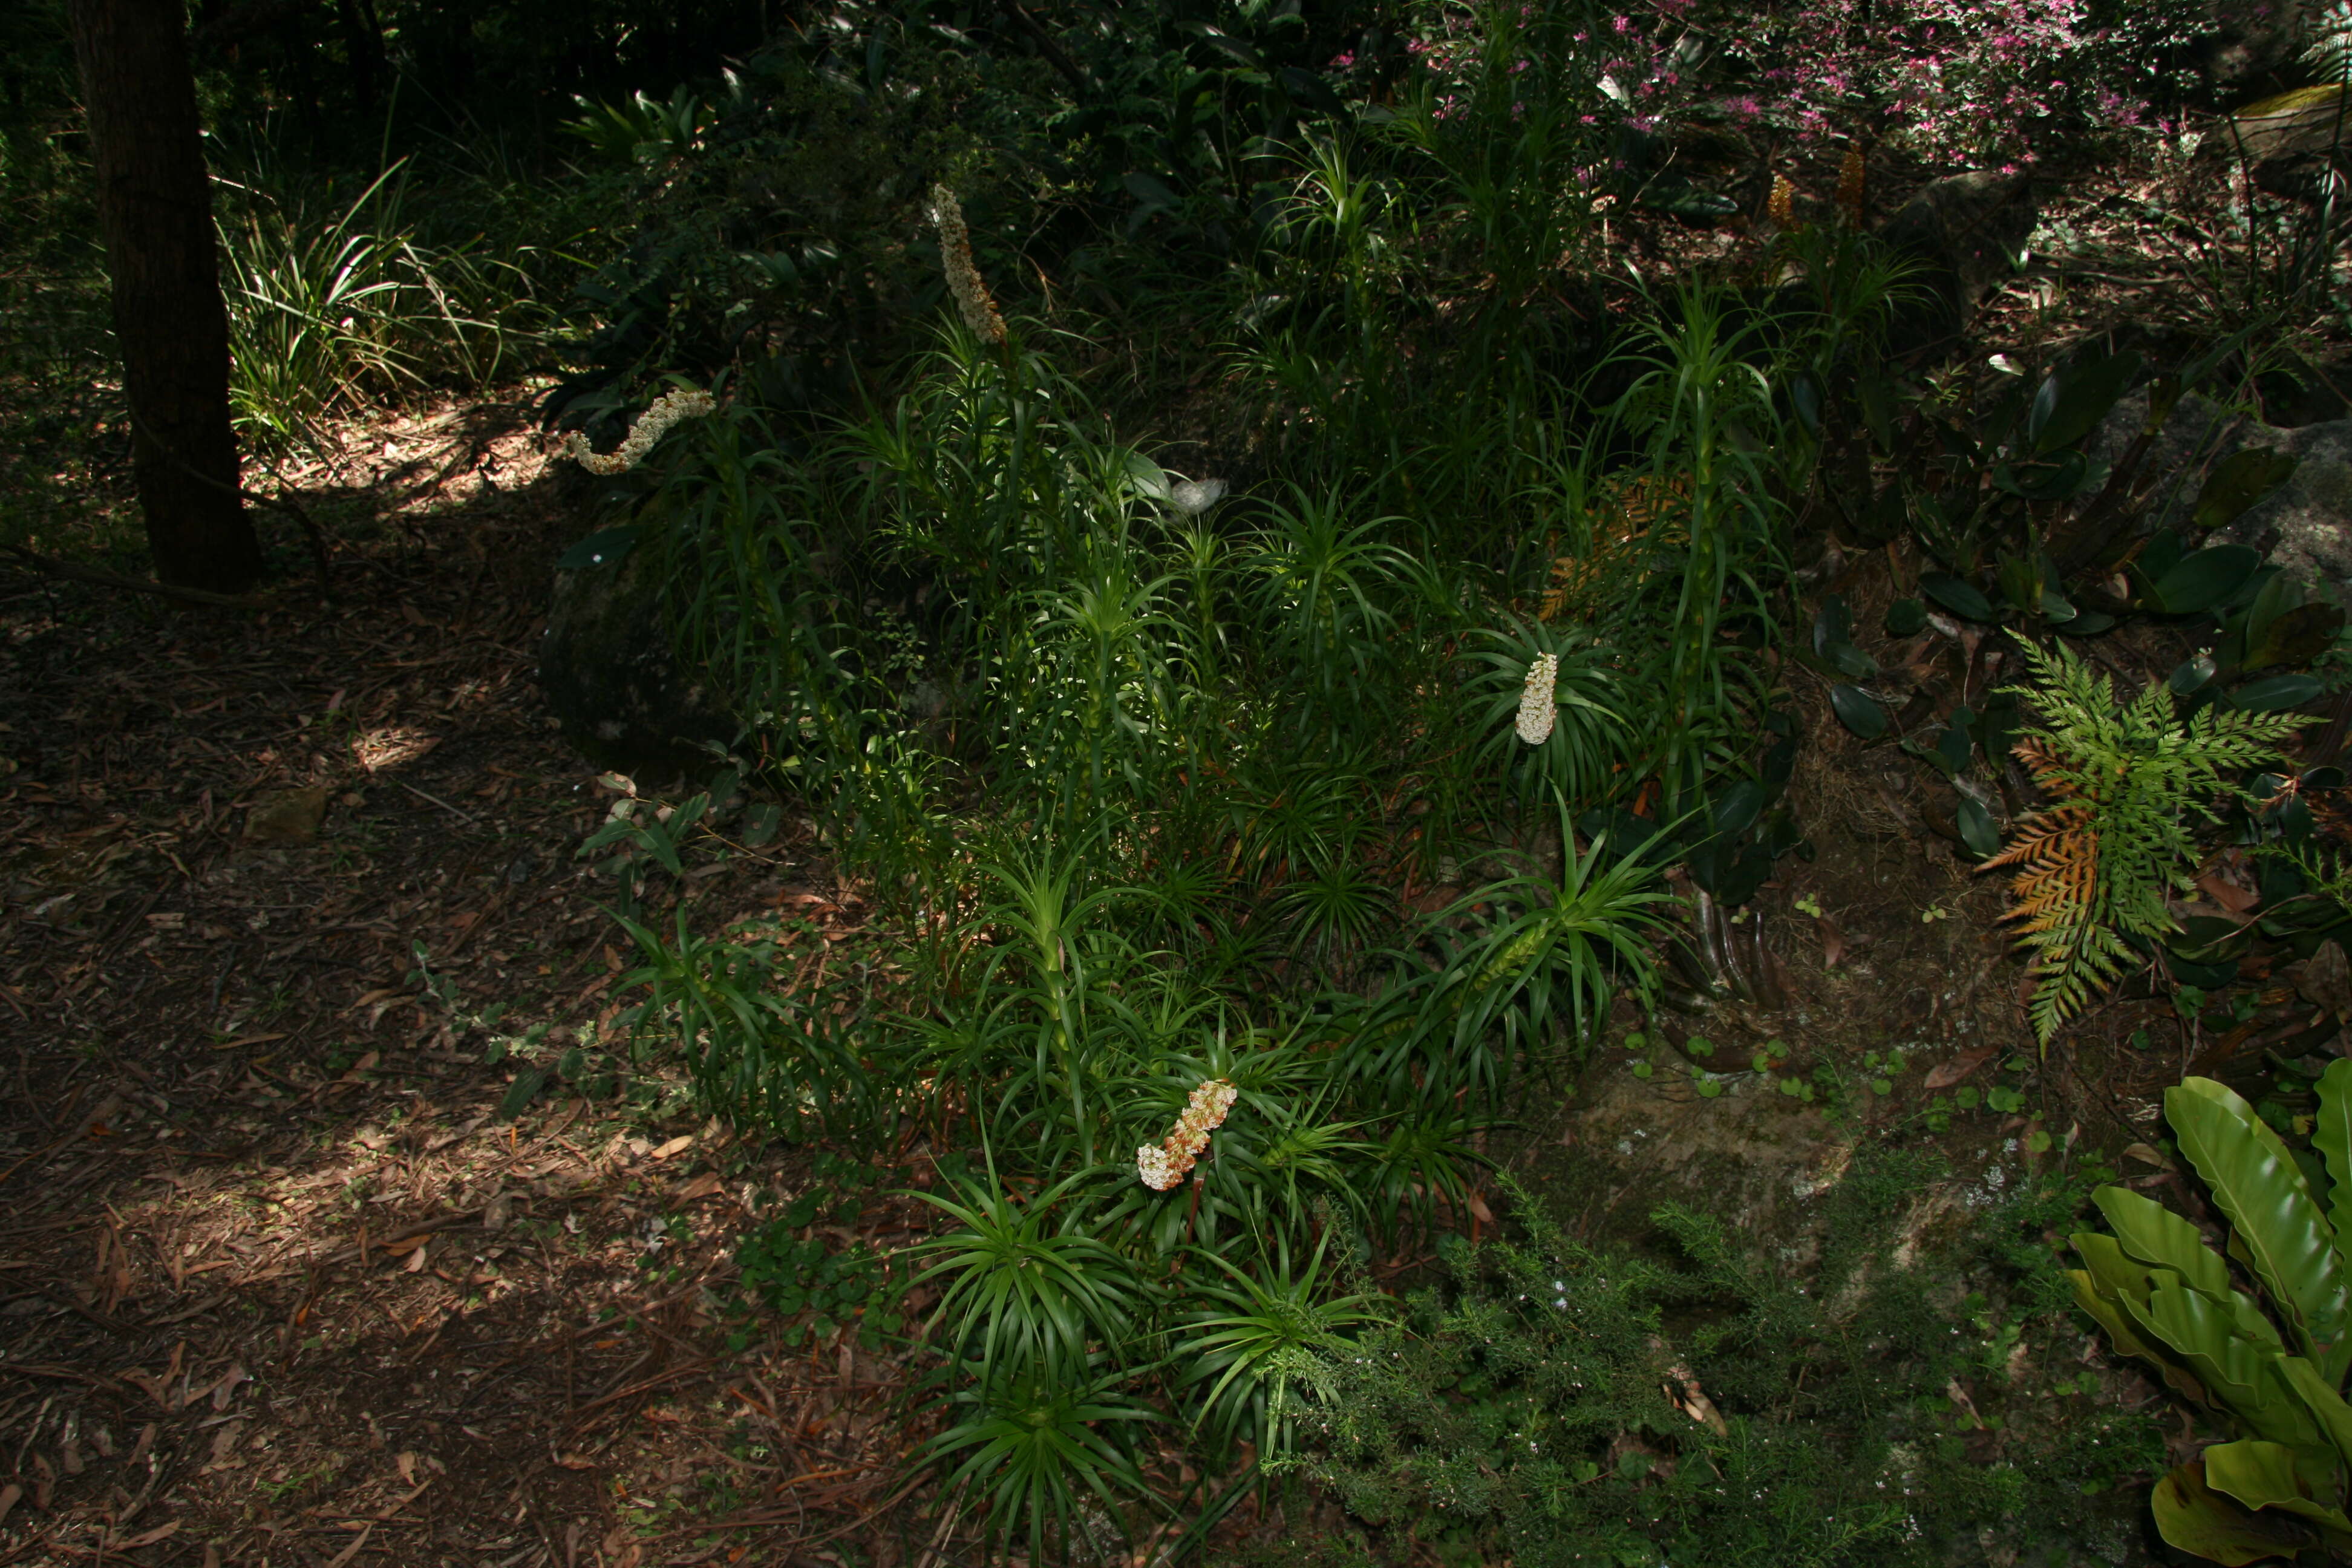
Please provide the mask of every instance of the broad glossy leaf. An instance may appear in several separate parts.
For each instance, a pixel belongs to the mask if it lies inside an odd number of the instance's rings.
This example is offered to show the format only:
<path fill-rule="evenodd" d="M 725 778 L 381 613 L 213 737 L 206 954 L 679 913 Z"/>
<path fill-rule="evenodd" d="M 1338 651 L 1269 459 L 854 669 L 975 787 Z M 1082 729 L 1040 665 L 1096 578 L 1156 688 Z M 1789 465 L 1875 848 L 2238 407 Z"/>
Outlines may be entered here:
<path fill-rule="evenodd" d="M 1882 487 L 1866 507 L 1860 531 L 1863 542 L 1874 546 L 1900 538 L 1910 525 L 1910 503 L 1904 486 L 1897 480 Z M 1945 510 L 1937 499 L 1922 496 L 1923 503 L 1937 506 L 1939 512 Z M 1953 525 L 1951 531 L 1959 531 L 1958 525 Z"/>
<path fill-rule="evenodd" d="M 1761 784 L 1752 780 L 1742 780 L 1723 792 L 1712 804 L 1711 816 L 1716 833 L 1727 837 L 1735 836 L 1742 832 L 1755 821 L 1766 802 L 1766 793 Z"/>
<path fill-rule="evenodd" d="M 1736 199 L 1680 182 L 1649 186 L 1638 196 L 1638 205 L 1694 224 L 1710 224 L 1737 215 L 1739 209 Z"/>
<path fill-rule="evenodd" d="M 513 1121 L 530 1103 L 545 1084 L 550 1075 L 550 1069 L 542 1067 L 531 1067 L 524 1069 L 509 1086 L 498 1109 L 498 1120 Z"/>
<path fill-rule="evenodd" d="M 2111 629 L 2116 623 L 2115 616 L 2101 611 L 2083 611 L 2066 621 L 2053 623 L 2053 629 L 2071 637 L 2094 637 Z"/>
<path fill-rule="evenodd" d="M 2054 374 L 2038 394 L 2027 426 L 2035 453 L 2046 454 L 2072 446 L 2092 433 L 2141 370 L 2142 363 L 2137 353 L 2129 351 Z"/>
<path fill-rule="evenodd" d="M 2145 1300 L 2153 1271 L 2128 1258 L 2112 1237 L 2100 1233 L 2077 1233 L 2070 1239 L 2091 1268 L 2067 1271 L 2078 1305 L 2105 1331 L 2114 1348 L 2121 1353 L 2138 1357 L 2156 1368 L 2175 1391 L 2193 1402 L 2208 1403 L 2209 1395 L 2195 1375 L 2152 1336 L 2146 1335 L 2125 1303 Z"/>
<path fill-rule="evenodd" d="M 1283 67 L 1276 76 L 1286 94 L 1295 104 L 1320 114 L 1334 116 L 1346 116 L 1346 104 L 1324 79 L 1313 72 L 1296 67 Z"/>
<path fill-rule="evenodd" d="M 2253 1259 L 2255 1271 L 2305 1353 L 2326 1363 L 2343 1337 L 2347 1306 L 2345 1266 L 2333 1246 L 2332 1233 L 2294 1159 L 2275 1134 L 2234 1091 L 2211 1079 L 2192 1077 L 2166 1092 L 2167 1116 L 2179 1142 Z"/>
<path fill-rule="evenodd" d="M 1996 582 L 2004 598 L 2019 614 L 2031 614 L 2038 609 L 2042 590 L 2042 580 L 2038 562 L 2026 557 L 2007 554 L 2000 561 L 1996 574 Z"/>
<path fill-rule="evenodd" d="M 1894 389 L 1885 375 L 1866 369 L 1857 375 L 1855 385 L 1856 400 L 1865 426 L 1881 450 L 1891 451 L 1895 446 L 1894 426 L 1895 406 Z"/>
<path fill-rule="evenodd" d="M 2294 473 L 2299 461 L 2294 455 L 2256 448 L 2243 448 L 2220 463 L 2204 486 L 2192 516 L 2192 526 L 2202 531 L 2227 525 L 2284 483 Z"/>
<path fill-rule="evenodd" d="M 2352 1463 L 2352 1408 L 2336 1390 L 2341 1372 L 2332 1373 L 2299 1356 L 2282 1357 L 2279 1366 L 2284 1383 L 2302 1402 L 2326 1437 L 2337 1462 Z"/>
<path fill-rule="evenodd" d="M 2167 529 L 2152 533 L 2142 546 L 2136 562 L 2137 569 L 2152 583 L 2165 575 L 2188 553 L 2187 543 L 2179 532 Z"/>
<path fill-rule="evenodd" d="M 1155 501 L 1166 501 L 1171 494 L 1171 482 L 1164 469 L 1153 459 L 1144 453 L 1130 450 L 1126 457 L 1126 468 L 1129 481 L 1142 496 Z"/>
<path fill-rule="evenodd" d="M 2352 1246 L 2352 1058 L 2340 1058 L 2330 1063 L 2316 1085 L 2318 1103 L 2312 1137 L 2313 1147 L 2323 1156 L 2331 1184 L 2328 1215 L 2339 1256 Z"/>
<path fill-rule="evenodd" d="M 2255 1439 L 2210 1446 L 2201 1454 L 2208 1485 L 2253 1510 L 2306 1501 L 2305 1489 L 2297 1473 L 2295 1452 L 2284 1445 Z"/>
<path fill-rule="evenodd" d="M 2242 957 L 2252 942 L 2252 928 L 2222 916 L 2188 916 L 2179 921 L 2179 930 L 2166 943 L 2168 955 L 2200 964 L 2220 964 Z"/>
<path fill-rule="evenodd" d="M 1866 741 L 1878 739 L 1886 733 L 1889 721 L 1880 704 L 1859 688 L 1849 684 L 1836 684 L 1830 690 L 1832 709 L 1841 721 L 1853 732 Z"/>
<path fill-rule="evenodd" d="M 2200 613 L 2220 605 L 2244 586 L 2263 563 L 2259 552 L 2243 545 L 2219 545 L 2189 554 L 2154 583 L 2156 607 L 2167 614 L 2180 615 Z"/>
<path fill-rule="evenodd" d="M 1971 726 L 1979 747 L 1990 760 L 2007 757 L 2017 732 L 2020 715 L 2020 699 L 2012 692 L 1995 691 L 1986 701 L 1983 709 Z"/>
<path fill-rule="evenodd" d="M 1852 613 L 1843 595 L 1832 594 L 1825 595 L 1814 620 L 1812 630 L 1812 645 L 1816 654 L 1827 658 L 1831 647 L 1851 638 Z"/>
<path fill-rule="evenodd" d="M 2032 460 L 2019 465 L 1997 464 L 1991 475 L 1995 488 L 2031 500 L 2061 500 L 2078 493 L 2104 474 L 2104 468 L 2095 471 L 2086 456 L 2079 450 L 2068 450 L 2048 460 Z"/>
<path fill-rule="evenodd" d="M 2343 608 L 2325 603 L 2310 603 L 2290 608 L 2271 619 L 2250 628 L 2242 668 L 2251 671 L 2279 664 L 2306 664 L 2334 645 L 2347 622 Z"/>
<path fill-rule="evenodd" d="M 2168 679 L 2168 688 L 2176 695 L 2185 696 L 2200 689 L 2211 680 L 2217 670 L 2216 661 L 2210 653 L 2199 653 L 2185 660 L 2173 670 Z"/>
<path fill-rule="evenodd" d="M 1849 641 L 1840 641 L 1830 646 L 1828 657 L 1838 671 L 1852 679 L 1860 680 L 1874 678 L 1879 672 L 1879 667 L 1874 659 Z"/>
<path fill-rule="evenodd" d="M 1142 171 L 1131 171 L 1122 175 L 1122 184 L 1135 197 L 1145 210 L 1181 206 L 1181 197 L 1157 176 Z"/>
<path fill-rule="evenodd" d="M 2226 1261 L 2210 1247 L 2192 1223 L 2151 1199 L 2123 1187 L 2108 1185 L 2095 1193 L 2095 1202 L 2107 1219 L 2124 1250 L 2140 1261 L 2171 1268 L 2179 1273 L 2189 1286 L 2224 1301 L 2233 1291 Z"/>
<path fill-rule="evenodd" d="M 1947 726 L 1938 738 L 1936 748 L 1950 773 L 1956 774 L 1966 770 L 1972 759 L 1973 743 L 1966 725 L 1966 720 L 1956 714 L 1953 721 Z"/>
<path fill-rule="evenodd" d="M 2209 1485 L 2251 1508 L 2294 1515 L 2317 1526 L 2324 1534 L 2342 1544 L 2352 1533 L 2352 1520 L 2338 1509 L 2315 1500 L 2308 1492 L 2315 1484 L 2333 1489 L 2338 1459 L 2333 1450 L 2300 1453 L 2277 1443 L 2245 1440 L 2208 1447 L 2201 1456 Z"/>
<path fill-rule="evenodd" d="M 2291 672 L 2264 677 L 2248 683 L 2229 693 L 2229 705 L 2245 711 L 2277 711 L 2303 706 L 2320 697 L 2324 689 L 2316 679 L 2301 673 Z"/>
<path fill-rule="evenodd" d="M 2234 983 L 2239 973 L 2240 961 L 2234 958 L 2221 963 L 2202 963 L 2170 955 L 2166 964 L 2172 978 L 2180 984 L 2209 991 L 2218 991 Z"/>
<path fill-rule="evenodd" d="M 1800 374 L 1791 378 L 1789 384 L 1789 395 L 1792 409 L 1809 435 L 1818 436 L 1822 426 L 1822 401 L 1820 387 L 1809 374 Z"/>
<path fill-rule="evenodd" d="M 1927 608 L 1918 598 L 1906 597 L 1895 601 L 1886 611 L 1883 626 L 1887 635 L 1899 638 L 1915 636 L 1927 626 Z"/>
<path fill-rule="evenodd" d="M 1247 69 L 1262 72 L 1265 70 L 1265 62 L 1258 53 L 1247 44 L 1213 28 L 1203 28 L 1202 42 L 1210 48 L 1227 57 Z"/>
<path fill-rule="evenodd" d="M 2314 1542 L 2313 1531 L 2292 1517 L 2278 1512 L 2255 1512 L 2208 1486 L 2200 1461 L 2192 1461 L 2173 1470 L 2158 1481 L 2151 1495 L 2151 1511 L 2162 1539 L 2176 1549 L 2232 1568 L 2281 1558 L 2290 1558 Z"/>
<path fill-rule="evenodd" d="M 1999 831 L 1989 811 L 1972 797 L 1961 793 L 1957 798 L 1955 823 L 1966 847 L 1979 859 L 1989 858 L 1998 850 L 2000 842 Z"/>
<path fill-rule="evenodd" d="M 1926 595 L 1963 618 L 1982 623 L 1991 622 L 1995 617 L 1993 607 L 1983 593 L 1969 583 L 1948 573 L 1930 572 L 1921 574 L 1919 585 Z"/>

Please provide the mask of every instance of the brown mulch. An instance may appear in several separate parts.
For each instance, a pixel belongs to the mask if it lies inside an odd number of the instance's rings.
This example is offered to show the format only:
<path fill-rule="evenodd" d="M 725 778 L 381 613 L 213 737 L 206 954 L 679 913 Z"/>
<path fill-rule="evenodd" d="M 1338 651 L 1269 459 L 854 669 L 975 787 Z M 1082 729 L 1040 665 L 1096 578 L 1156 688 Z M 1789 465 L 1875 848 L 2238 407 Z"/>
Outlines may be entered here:
<path fill-rule="evenodd" d="M 809 1185 L 802 1154 L 735 1139 L 690 1112 L 671 1068 L 633 1060 L 620 1020 L 628 944 L 599 907 L 615 889 L 574 857 L 612 796 L 559 742 L 532 672 L 552 557 L 586 522 L 563 515 L 519 404 L 377 416 L 352 429 L 341 464 L 300 474 L 306 501 L 337 536 L 333 604 L 322 603 L 298 547 L 266 614 L 190 611 L 78 584 L 0 578 L 0 1565 L 77 1563 L 614 1568 L 663 1563 L 912 1563 L 930 1533 L 908 1489 L 899 1364 L 845 1333 L 794 1342 L 734 1289 L 733 1247 L 755 1212 Z M 854 938 L 856 901 L 781 853 L 717 862 L 655 897 L 695 901 L 697 927 L 783 911 L 813 944 Z M 513 1079 L 577 1052 L 593 1070 L 500 1117 Z M 904 1204 L 877 1199 L 857 1228 L 904 1235 Z"/>

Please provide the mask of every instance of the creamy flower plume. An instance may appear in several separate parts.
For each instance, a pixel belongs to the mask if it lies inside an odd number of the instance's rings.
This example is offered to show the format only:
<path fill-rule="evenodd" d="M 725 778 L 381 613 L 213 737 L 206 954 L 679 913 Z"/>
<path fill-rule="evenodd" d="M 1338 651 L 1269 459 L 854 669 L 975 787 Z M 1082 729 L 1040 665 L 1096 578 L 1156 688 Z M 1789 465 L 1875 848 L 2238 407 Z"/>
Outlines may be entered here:
<path fill-rule="evenodd" d="M 635 468 L 662 435 L 681 419 L 707 416 L 717 406 L 709 393 L 698 390 L 680 390 L 663 395 L 636 420 L 620 447 L 610 456 L 594 453 L 583 434 L 575 430 L 568 435 L 556 455 L 572 458 L 593 473 L 609 476 Z"/>
<path fill-rule="evenodd" d="M 1156 1191 L 1170 1191 L 1183 1181 L 1209 1143 L 1211 1134 L 1223 1124 L 1237 1097 L 1237 1089 L 1227 1080 L 1213 1079 L 1202 1082 L 1192 1092 L 1169 1137 L 1160 1145 L 1139 1147 L 1137 1156 L 1139 1173 L 1144 1184 Z"/>
<path fill-rule="evenodd" d="M 1547 654 L 1537 657 L 1528 668 L 1517 712 L 1516 732 L 1522 741 L 1531 745 L 1540 745 L 1551 736 L 1557 715 L 1555 691 L 1559 664 L 1558 655 Z"/>
<path fill-rule="evenodd" d="M 1007 328 L 973 261 L 968 227 L 955 194 L 942 183 L 931 187 L 930 216 L 939 231 L 943 265 L 949 285 L 965 321 L 975 335 L 992 345 L 1003 342 Z"/>

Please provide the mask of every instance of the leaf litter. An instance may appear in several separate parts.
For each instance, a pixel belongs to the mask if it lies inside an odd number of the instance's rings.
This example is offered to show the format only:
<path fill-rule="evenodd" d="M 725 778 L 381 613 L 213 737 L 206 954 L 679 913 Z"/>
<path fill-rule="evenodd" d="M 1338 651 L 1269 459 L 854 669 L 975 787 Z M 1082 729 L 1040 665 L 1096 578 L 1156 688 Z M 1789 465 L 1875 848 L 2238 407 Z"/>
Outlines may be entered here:
<path fill-rule="evenodd" d="M 563 1050 L 614 1038 L 621 938 L 572 853 L 604 812 L 593 769 L 565 750 L 538 700 L 531 665 L 551 562 L 572 531 L 520 404 L 373 416 L 346 445 L 401 459 L 301 476 L 322 515 L 381 519 L 338 540 L 332 605 L 295 578 L 263 614 L 185 613 L 70 584 L 0 583 L 0 1563 L 461 1563 L 518 1567 L 822 1561 L 825 1541 L 859 1540 L 883 1562 L 931 1536 L 902 1460 L 923 1435 L 897 1419 L 900 1358 L 834 1339 L 798 1346 L 738 1308 L 731 1248 L 757 1194 L 806 1184 L 806 1158 L 702 1125 L 659 1068 L 636 1075 L 641 1093 L 590 1099 L 552 1070 Z M 671 890 L 718 920 L 786 908 L 832 945 L 859 937 L 859 907 L 822 866 L 778 853 L 737 858 Z M 539 1043 L 490 1064 L 479 1031 L 418 982 L 428 974 L 508 1007 L 499 1026 Z M 882 1253 L 917 1220 L 897 1201 L 868 1201 L 857 1228 Z M 528 1073 L 546 1086 L 507 1120 L 496 1112 Z"/>

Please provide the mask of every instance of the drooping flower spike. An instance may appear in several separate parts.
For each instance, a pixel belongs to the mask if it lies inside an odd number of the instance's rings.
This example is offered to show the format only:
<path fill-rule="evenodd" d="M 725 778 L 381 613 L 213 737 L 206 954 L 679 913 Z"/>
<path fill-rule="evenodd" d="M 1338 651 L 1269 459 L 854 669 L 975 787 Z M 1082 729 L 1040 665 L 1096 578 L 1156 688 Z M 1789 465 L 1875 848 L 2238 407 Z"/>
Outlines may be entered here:
<path fill-rule="evenodd" d="M 556 456 L 572 458 L 593 473 L 609 477 L 633 468 L 672 426 L 685 418 L 707 416 L 714 411 L 717 404 L 709 393 L 698 390 L 675 390 L 661 396 L 635 422 L 620 447 L 611 455 L 594 453 L 583 432 L 570 432 Z"/>

